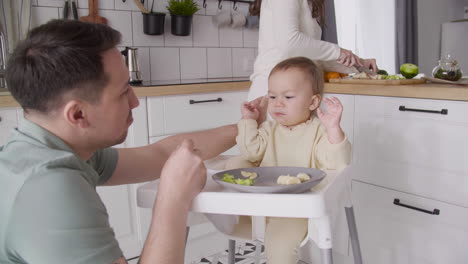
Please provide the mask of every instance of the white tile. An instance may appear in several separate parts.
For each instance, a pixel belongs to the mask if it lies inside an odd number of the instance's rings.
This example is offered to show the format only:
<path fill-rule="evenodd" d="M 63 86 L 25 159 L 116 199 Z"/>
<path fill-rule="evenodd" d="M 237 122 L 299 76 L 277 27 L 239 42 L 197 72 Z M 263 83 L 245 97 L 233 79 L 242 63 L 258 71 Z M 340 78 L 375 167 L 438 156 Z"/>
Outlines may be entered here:
<path fill-rule="evenodd" d="M 58 19 L 59 17 L 59 13 L 58 8 L 52 7 L 32 7 L 31 11 L 31 15 L 30 28 L 33 28 L 45 23 L 52 19 Z"/>
<path fill-rule="evenodd" d="M 244 28 L 243 33 L 243 35 L 244 47 L 258 47 L 258 29 L 250 29 Z"/>
<path fill-rule="evenodd" d="M 208 78 L 227 77 L 232 77 L 232 59 L 231 48 L 207 48 L 208 68 Z"/>
<path fill-rule="evenodd" d="M 167 7 L 168 3 L 168 0 L 153 0 L 155 1 L 154 3 L 153 12 L 161 12 L 168 13 Z M 151 9 L 151 5 L 149 3 L 148 8 Z M 149 0 L 148 0 L 146 1 L 151 1 Z"/>
<path fill-rule="evenodd" d="M 135 4 L 133 0 L 127 0 L 124 2 L 121 0 L 114 0 L 115 4 L 115 6 L 114 4 L 116 10 L 126 10 L 139 11 L 139 9 L 137 5 Z M 145 1 L 145 5 L 146 5 L 148 1 Z M 109 0 L 103 0 L 106 1 L 111 1 Z"/>
<path fill-rule="evenodd" d="M 98 9 L 114 9 L 114 1 L 110 0 L 102 0 L 98 2 Z M 77 3 L 79 8 L 88 8 L 88 0 L 78 0 Z M 132 0 L 127 0 L 130 1 Z M 42 0 L 38 0 L 40 1 Z"/>
<path fill-rule="evenodd" d="M 243 30 L 241 27 L 240 29 L 236 29 L 229 27 L 223 27 L 219 28 L 219 37 L 220 47 L 243 47 Z"/>
<path fill-rule="evenodd" d="M 165 29 L 165 46 L 174 47 L 180 46 L 191 47 L 193 44 L 193 22 L 192 20 L 192 25 L 191 34 L 187 36 L 177 36 L 172 34 L 171 31 L 171 16 L 169 13 L 167 16 L 166 14 Z"/>
<path fill-rule="evenodd" d="M 133 46 L 132 34 L 131 11 L 103 10 L 101 10 L 99 14 L 100 16 L 105 17 L 108 21 L 108 25 L 114 29 L 118 30 L 122 34 L 122 38 L 121 45 L 124 46 Z"/>
<path fill-rule="evenodd" d="M 230 3 L 226 1 L 222 1 L 221 6 L 223 8 L 219 9 L 218 6 L 218 1 L 216 0 L 207 0 L 206 16 L 207 15 L 216 15 L 219 10 L 230 10 L 231 8 L 231 7 Z"/>
<path fill-rule="evenodd" d="M 213 24 L 211 16 L 203 16 L 195 15 L 193 18 L 193 45 L 196 47 L 219 47 L 219 38 L 218 27 Z"/>
<path fill-rule="evenodd" d="M 233 64 L 233 77 L 246 77 L 251 75 L 253 71 L 253 63 L 255 59 L 255 53 L 253 48 L 233 48 L 232 50 Z"/>
<path fill-rule="evenodd" d="M 37 6 L 38 4 L 38 0 L 32 0 L 31 3 L 32 6 Z"/>
<path fill-rule="evenodd" d="M 206 48 L 180 48 L 181 79 L 190 79 L 203 78 L 207 78 L 207 59 Z"/>
<path fill-rule="evenodd" d="M 180 48 L 150 48 L 151 80 L 173 80 L 180 79 L 179 49 Z"/>
<path fill-rule="evenodd" d="M 139 12 L 131 12 L 132 19 L 133 39 L 133 45 L 136 46 L 164 46 L 164 34 L 160 35 L 148 35 L 143 33 L 143 15 Z"/>
<path fill-rule="evenodd" d="M 203 4 L 204 0 L 196 0 L 196 1 L 198 5 L 199 9 L 195 14 L 198 15 L 205 15 L 206 13 L 206 8 L 203 7 Z"/>
<path fill-rule="evenodd" d="M 63 7 L 64 5 L 64 0 L 37 0 L 37 5 L 39 6 L 46 7 L 44 6 L 53 7 Z"/>

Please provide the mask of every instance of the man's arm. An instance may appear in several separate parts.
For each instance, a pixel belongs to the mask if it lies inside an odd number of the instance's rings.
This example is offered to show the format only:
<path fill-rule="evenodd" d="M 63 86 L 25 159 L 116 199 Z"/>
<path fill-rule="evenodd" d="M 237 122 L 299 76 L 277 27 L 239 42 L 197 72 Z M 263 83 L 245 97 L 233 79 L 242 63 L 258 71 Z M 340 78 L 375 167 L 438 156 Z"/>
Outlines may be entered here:
<path fill-rule="evenodd" d="M 104 185 L 113 185 L 128 184 L 149 181 L 159 178 L 162 169 L 167 159 L 180 143 L 185 139 L 191 139 L 194 144 L 194 148 L 198 150 L 203 160 L 209 159 L 214 157 L 234 146 L 237 133 L 237 129 L 236 125 L 229 125 L 203 131 L 175 135 L 164 139 L 153 144 L 141 147 L 133 148 L 118 149 L 119 157 L 116 169 L 111 177 Z"/>
<path fill-rule="evenodd" d="M 189 209 L 193 199 L 202 189 L 206 181 L 206 169 L 201 158 L 196 150 L 193 149 L 193 143 L 188 140 L 184 140 L 181 144 L 171 155 L 168 159 L 161 173 L 161 177 L 154 208 L 150 230 L 140 259 L 140 263 L 145 264 L 182 264 L 184 260 L 186 229 L 186 223 Z"/>

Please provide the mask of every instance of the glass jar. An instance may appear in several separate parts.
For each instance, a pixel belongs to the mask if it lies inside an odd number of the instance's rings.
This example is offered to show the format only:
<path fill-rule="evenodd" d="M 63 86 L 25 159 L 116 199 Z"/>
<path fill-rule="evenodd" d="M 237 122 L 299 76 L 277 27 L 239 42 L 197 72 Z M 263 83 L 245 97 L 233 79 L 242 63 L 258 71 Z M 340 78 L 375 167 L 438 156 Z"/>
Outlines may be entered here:
<path fill-rule="evenodd" d="M 445 58 L 441 58 L 441 60 L 439 60 L 438 65 L 433 69 L 432 73 L 433 77 L 450 81 L 457 81 L 461 78 L 463 74 L 459 66 L 458 67 L 458 62 L 448 54 Z"/>

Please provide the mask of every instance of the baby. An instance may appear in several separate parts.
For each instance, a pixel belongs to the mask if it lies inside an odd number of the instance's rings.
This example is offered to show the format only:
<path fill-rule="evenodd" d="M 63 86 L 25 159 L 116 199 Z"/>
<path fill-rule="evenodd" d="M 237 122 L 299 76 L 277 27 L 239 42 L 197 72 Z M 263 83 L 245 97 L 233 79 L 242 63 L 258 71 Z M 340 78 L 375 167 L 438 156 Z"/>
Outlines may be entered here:
<path fill-rule="evenodd" d="M 324 83 L 322 70 L 306 57 L 296 57 L 282 61 L 273 68 L 270 74 L 268 82 L 268 102 L 267 111 L 273 120 L 264 122 L 260 125 L 256 122 L 260 113 L 256 103 L 244 103 L 241 108 L 242 118 L 238 124 L 238 135 L 236 139 L 241 153 L 241 158 L 234 158 L 228 162 L 227 169 L 255 166 L 289 166 L 306 167 L 322 169 L 342 169 L 350 163 L 351 155 L 351 146 L 340 126 L 340 122 L 343 108 L 339 100 L 333 97 L 324 99 L 326 113 L 319 108 L 321 102 Z M 294 252 L 301 242 L 307 236 L 308 226 L 307 219 L 278 218 L 268 217 L 266 221 L 265 240 L 268 264 L 295 264 L 297 260 Z M 247 238 L 251 229 L 251 222 L 250 217 L 241 217 L 232 234 Z"/>

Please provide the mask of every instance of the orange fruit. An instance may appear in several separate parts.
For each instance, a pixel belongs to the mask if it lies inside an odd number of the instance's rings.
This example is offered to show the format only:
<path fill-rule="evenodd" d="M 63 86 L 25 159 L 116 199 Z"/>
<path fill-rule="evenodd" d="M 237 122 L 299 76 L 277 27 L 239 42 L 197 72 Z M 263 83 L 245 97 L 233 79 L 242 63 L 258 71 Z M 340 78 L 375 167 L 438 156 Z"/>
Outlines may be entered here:
<path fill-rule="evenodd" d="M 330 81 L 328 80 L 332 79 L 340 78 L 340 73 L 336 72 L 325 72 L 324 75 L 324 80 L 326 81 Z"/>

